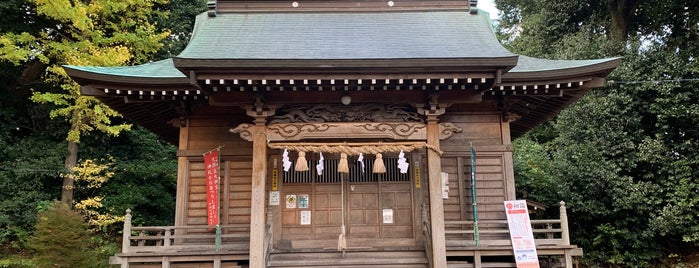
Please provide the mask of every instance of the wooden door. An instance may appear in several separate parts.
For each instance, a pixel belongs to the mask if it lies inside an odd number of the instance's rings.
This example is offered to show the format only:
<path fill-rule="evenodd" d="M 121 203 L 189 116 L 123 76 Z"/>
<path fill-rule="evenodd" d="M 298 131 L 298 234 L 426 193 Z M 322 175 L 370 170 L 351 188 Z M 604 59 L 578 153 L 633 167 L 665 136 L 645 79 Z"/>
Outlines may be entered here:
<path fill-rule="evenodd" d="M 280 246 L 295 248 L 336 248 L 343 223 L 345 227 L 348 247 L 405 246 L 415 245 L 414 206 L 411 180 L 412 174 L 400 174 L 395 166 L 396 159 L 384 158 L 387 174 L 373 174 L 370 169 L 374 159 L 365 160 L 364 172 L 359 164 L 351 165 L 350 174 L 341 174 L 336 171 L 338 160 L 326 156 L 324 173 L 318 176 L 314 168 L 317 163 L 314 156 L 307 155 L 310 170 L 302 172 L 290 171 L 283 174 L 281 186 L 281 237 Z M 286 204 L 288 198 L 292 198 L 294 204 Z"/>

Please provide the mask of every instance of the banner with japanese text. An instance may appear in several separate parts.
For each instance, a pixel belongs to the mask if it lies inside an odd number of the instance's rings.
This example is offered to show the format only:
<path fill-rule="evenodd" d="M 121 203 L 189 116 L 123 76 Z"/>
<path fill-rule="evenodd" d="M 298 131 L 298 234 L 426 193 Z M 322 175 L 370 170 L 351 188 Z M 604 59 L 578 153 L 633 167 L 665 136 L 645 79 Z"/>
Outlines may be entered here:
<path fill-rule="evenodd" d="M 535 242 L 527 207 L 525 200 L 516 200 L 512 201 L 504 201 L 510 235 L 517 268 L 539 268 L 538 254 L 537 254 Z"/>
<path fill-rule="evenodd" d="M 219 178 L 220 180 L 219 171 L 219 149 L 213 150 L 204 154 L 204 159 L 206 179 L 207 215 L 207 222 L 209 226 L 215 226 L 219 224 Z"/>

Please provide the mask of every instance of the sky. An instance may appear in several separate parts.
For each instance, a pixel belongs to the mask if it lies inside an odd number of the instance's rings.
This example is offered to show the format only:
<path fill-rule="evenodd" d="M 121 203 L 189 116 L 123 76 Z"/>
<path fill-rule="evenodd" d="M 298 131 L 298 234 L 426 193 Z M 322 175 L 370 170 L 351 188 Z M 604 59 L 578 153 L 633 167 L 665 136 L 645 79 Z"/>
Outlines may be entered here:
<path fill-rule="evenodd" d="M 490 15 L 491 19 L 497 19 L 499 12 L 495 7 L 493 0 L 479 0 L 478 3 L 478 8 L 486 11 L 491 14 Z"/>

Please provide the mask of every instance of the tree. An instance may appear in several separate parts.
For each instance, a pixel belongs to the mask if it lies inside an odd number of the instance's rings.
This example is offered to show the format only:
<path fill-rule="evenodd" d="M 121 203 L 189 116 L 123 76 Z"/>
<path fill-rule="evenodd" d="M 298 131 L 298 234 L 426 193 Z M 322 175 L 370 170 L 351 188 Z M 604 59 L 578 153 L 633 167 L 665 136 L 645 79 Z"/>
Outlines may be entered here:
<path fill-rule="evenodd" d="M 109 135 L 115 135 L 124 130 L 129 129 L 131 125 L 112 120 L 119 117 L 118 113 L 92 97 L 81 95 L 79 86 L 68 78 L 61 65 L 87 65 L 110 66 L 130 64 L 147 61 L 161 46 L 160 41 L 169 34 L 165 31 L 159 31 L 152 21 L 154 17 L 162 16 L 163 12 L 157 12 L 152 9 L 155 4 L 162 4 L 165 0 L 136 0 L 127 2 L 106 0 L 82 1 L 54 0 L 36 0 L 24 8 L 34 11 L 39 16 L 54 23 L 38 33 L 23 32 L 19 33 L 10 32 L 0 36 L 0 59 L 17 65 L 30 66 L 38 66 L 42 70 L 41 82 L 49 86 L 50 90 L 44 91 L 35 91 L 31 98 L 36 102 L 45 104 L 50 103 L 57 107 L 51 111 L 51 117 L 65 117 L 70 126 L 67 134 L 68 150 L 64 165 L 65 169 L 61 198 L 62 202 L 69 204 L 73 202 L 74 182 L 69 171 L 77 163 L 79 137 L 90 131 L 98 130 Z"/>
<path fill-rule="evenodd" d="M 155 18 L 156 25 L 161 29 L 167 29 L 171 34 L 163 41 L 163 46 L 160 51 L 156 56 L 157 59 L 163 59 L 175 56 L 185 48 L 191 36 L 196 16 L 207 10 L 206 0 L 169 0 L 166 4 L 158 5 L 155 9 L 167 12 L 168 16 L 162 16 Z"/>
<path fill-rule="evenodd" d="M 537 189 L 540 197 L 549 200 L 565 200 L 568 205 L 573 241 L 586 249 L 586 259 L 591 265 L 631 267 L 648 267 L 670 256 L 686 256 L 699 244 L 699 199 L 696 194 L 699 189 L 699 132 L 695 127 L 699 122 L 699 85 L 696 81 L 699 35 L 695 34 L 699 19 L 699 4 L 693 1 L 677 0 L 654 1 L 496 0 L 498 6 L 507 10 L 501 24 L 506 42 L 515 52 L 549 58 L 594 58 L 624 55 L 622 65 L 610 75 L 609 87 L 592 91 L 580 101 L 562 112 L 552 121 L 515 142 L 515 164 L 518 190 Z M 536 186 L 547 180 L 552 181 L 548 190 Z"/>
<path fill-rule="evenodd" d="M 623 53 L 627 41 L 639 37 L 662 40 L 666 45 L 688 51 L 699 45 L 699 37 L 694 32 L 694 27 L 699 20 L 699 3 L 691 0 L 671 0 L 653 1 L 631 0 L 591 0 L 587 1 L 571 0 L 495 0 L 496 5 L 503 13 L 499 26 L 503 29 L 503 38 L 517 51 L 532 56 L 552 56 L 564 36 L 578 32 L 584 32 L 594 36 L 603 35 L 613 45 L 614 53 Z"/>

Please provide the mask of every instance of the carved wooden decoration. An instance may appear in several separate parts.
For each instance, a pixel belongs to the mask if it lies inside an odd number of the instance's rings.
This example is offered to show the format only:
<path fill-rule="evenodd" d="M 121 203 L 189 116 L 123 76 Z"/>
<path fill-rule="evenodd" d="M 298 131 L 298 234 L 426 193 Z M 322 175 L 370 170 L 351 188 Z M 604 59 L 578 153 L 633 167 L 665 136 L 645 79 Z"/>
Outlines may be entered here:
<path fill-rule="evenodd" d="M 283 109 L 279 109 L 276 115 L 269 119 L 269 124 L 290 123 L 310 123 L 333 122 L 424 122 L 421 116 L 408 105 L 363 104 L 350 106 L 344 105 L 315 105 L 295 106 Z"/>
<path fill-rule="evenodd" d="M 267 142 L 335 139 L 371 139 L 412 141 L 426 141 L 426 126 L 422 117 L 407 105 L 364 104 L 351 106 L 339 105 L 317 105 L 297 106 L 278 110 L 275 116 L 271 117 L 266 130 Z M 441 140 L 447 139 L 455 133 L 459 133 L 463 130 L 451 123 L 440 123 L 439 127 Z M 252 124 L 241 124 L 230 131 L 234 133 L 238 133 L 242 139 L 253 141 L 250 131 Z"/>
<path fill-rule="evenodd" d="M 369 122 L 365 123 L 300 123 L 272 124 L 266 127 L 266 132 L 267 140 L 271 142 L 280 141 L 290 141 L 334 139 L 362 139 L 401 140 L 405 141 L 416 140 L 426 140 L 426 128 L 425 124 L 408 122 L 402 123 L 376 123 Z M 451 123 L 439 123 L 441 141 L 447 139 L 455 133 L 459 133 L 463 130 Z M 251 124 L 241 124 L 230 131 L 233 133 L 239 133 L 240 137 L 248 141 L 252 141 L 252 137 L 250 132 Z"/>

